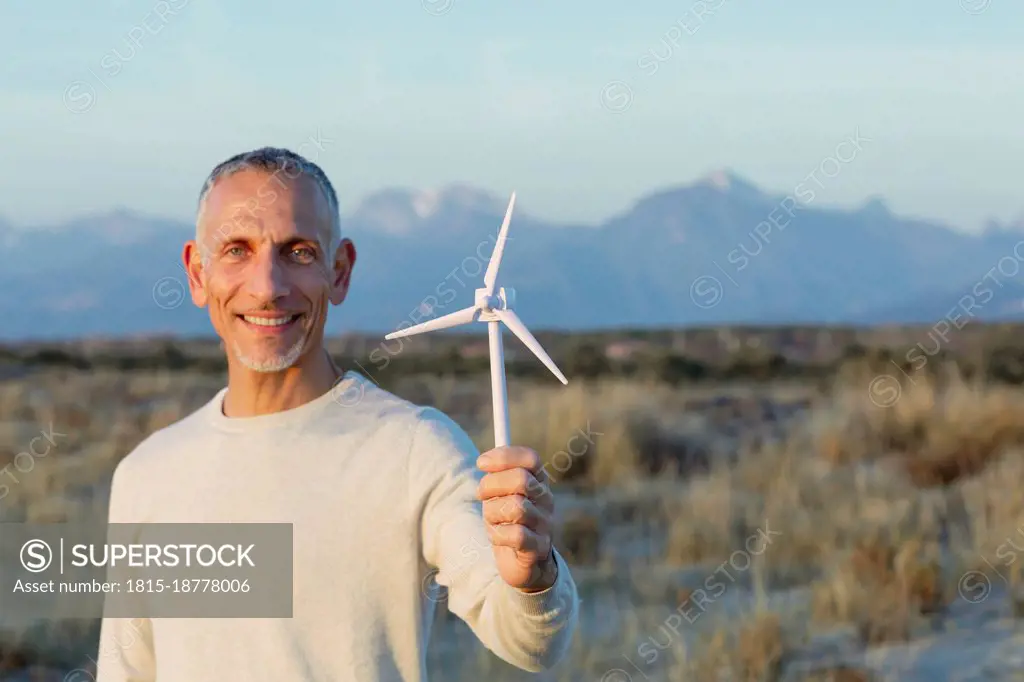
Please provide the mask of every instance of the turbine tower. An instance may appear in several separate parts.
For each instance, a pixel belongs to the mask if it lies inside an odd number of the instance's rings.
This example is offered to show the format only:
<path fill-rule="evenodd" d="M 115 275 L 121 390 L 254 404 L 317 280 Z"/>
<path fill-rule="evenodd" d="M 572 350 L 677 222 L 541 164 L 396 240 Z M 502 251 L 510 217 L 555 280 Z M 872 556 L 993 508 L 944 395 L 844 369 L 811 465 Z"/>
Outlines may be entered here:
<path fill-rule="evenodd" d="M 484 287 L 476 290 L 474 304 L 461 310 L 386 335 L 385 339 L 389 340 L 481 321 L 488 323 L 495 447 L 504 447 L 510 445 L 509 422 L 501 324 L 505 324 L 564 385 L 569 382 L 514 311 L 515 293 L 511 287 L 497 287 L 497 279 L 515 199 L 513 191 L 484 278 Z"/>

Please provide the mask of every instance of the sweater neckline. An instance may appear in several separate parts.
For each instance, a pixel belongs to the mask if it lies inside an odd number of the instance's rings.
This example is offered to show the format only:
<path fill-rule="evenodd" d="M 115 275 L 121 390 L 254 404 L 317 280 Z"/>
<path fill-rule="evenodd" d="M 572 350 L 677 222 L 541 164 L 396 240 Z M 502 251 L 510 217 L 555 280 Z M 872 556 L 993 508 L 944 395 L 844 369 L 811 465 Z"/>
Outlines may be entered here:
<path fill-rule="evenodd" d="M 340 379 L 324 394 L 299 406 L 276 412 L 248 417 L 229 417 L 223 413 L 223 405 L 229 387 L 221 388 L 205 408 L 207 422 L 220 430 L 238 433 L 294 425 L 306 422 L 333 404 L 344 406 L 353 406 L 353 396 L 362 396 L 365 391 L 362 378 L 357 372 L 349 370 L 344 372 Z"/>

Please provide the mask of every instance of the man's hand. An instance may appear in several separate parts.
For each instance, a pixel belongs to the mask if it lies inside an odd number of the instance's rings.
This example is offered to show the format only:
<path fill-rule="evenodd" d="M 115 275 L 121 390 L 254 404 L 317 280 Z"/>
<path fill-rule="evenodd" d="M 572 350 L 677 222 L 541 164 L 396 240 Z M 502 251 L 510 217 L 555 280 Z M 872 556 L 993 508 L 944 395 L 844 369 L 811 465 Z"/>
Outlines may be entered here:
<path fill-rule="evenodd" d="M 482 454 L 476 464 L 485 474 L 478 488 L 478 498 L 482 500 L 485 523 L 491 540 L 499 574 L 508 584 L 525 592 L 537 592 L 548 588 L 554 583 L 557 573 L 555 560 L 552 554 L 551 520 L 554 509 L 554 501 L 537 453 L 529 448 L 511 446 L 492 449 Z"/>

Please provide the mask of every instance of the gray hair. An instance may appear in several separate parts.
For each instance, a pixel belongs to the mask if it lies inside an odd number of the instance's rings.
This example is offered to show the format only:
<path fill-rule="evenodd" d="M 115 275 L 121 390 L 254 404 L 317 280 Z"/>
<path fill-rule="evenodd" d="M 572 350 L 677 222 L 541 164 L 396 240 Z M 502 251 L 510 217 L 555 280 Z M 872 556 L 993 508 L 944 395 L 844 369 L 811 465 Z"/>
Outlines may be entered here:
<path fill-rule="evenodd" d="M 341 242 L 340 211 L 336 192 L 324 171 L 315 163 L 288 149 L 272 147 L 263 147 L 238 154 L 218 164 L 207 177 L 203 185 L 198 198 L 196 225 L 196 242 L 200 241 L 200 224 L 208 195 L 216 183 L 221 179 L 246 170 L 259 170 L 275 176 L 279 173 L 292 180 L 303 174 L 313 180 L 326 198 L 331 214 L 331 231 L 326 258 L 329 263 Z M 201 247 L 200 252 L 205 254 L 209 251 Z"/>

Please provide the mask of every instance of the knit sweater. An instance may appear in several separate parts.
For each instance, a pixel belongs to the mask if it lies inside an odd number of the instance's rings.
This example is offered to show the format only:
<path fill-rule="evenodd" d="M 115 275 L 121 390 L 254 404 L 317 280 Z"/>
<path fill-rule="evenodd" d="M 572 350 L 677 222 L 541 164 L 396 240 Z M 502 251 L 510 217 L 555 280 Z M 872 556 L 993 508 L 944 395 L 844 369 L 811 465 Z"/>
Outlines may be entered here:
<path fill-rule="evenodd" d="M 447 608 L 464 621 L 488 650 L 519 668 L 537 673 L 557 663 L 568 650 L 578 617 L 578 593 L 567 566 L 555 550 L 556 584 L 541 592 L 525 593 L 505 583 L 498 573 L 476 492 L 482 474 L 474 464 L 479 453 L 464 431 L 438 409 L 411 404 L 376 386 L 358 373 L 348 372 L 333 390 L 299 407 L 262 416 L 229 418 L 222 411 L 226 388 L 194 413 L 148 437 L 117 466 L 112 483 L 109 516 L 111 523 L 293 523 L 293 618 L 287 619 L 197 618 L 103 619 L 97 663 L 97 682 L 222 682 L 226 680 L 267 681 L 425 682 L 426 651 L 437 598 L 424 588 L 433 578 L 448 589 Z"/>

